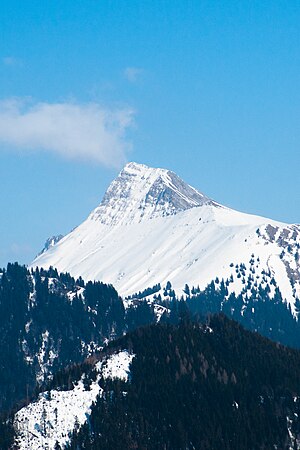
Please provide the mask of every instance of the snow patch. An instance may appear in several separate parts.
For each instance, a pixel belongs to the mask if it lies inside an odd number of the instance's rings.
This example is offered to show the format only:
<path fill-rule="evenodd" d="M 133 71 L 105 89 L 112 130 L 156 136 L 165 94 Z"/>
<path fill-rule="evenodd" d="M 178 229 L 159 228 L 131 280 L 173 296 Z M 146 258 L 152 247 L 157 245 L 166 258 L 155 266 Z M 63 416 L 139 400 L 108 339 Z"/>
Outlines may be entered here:
<path fill-rule="evenodd" d="M 112 378 L 116 378 L 121 379 L 125 381 L 128 381 L 130 370 L 130 365 L 134 356 L 127 351 L 124 351 L 114 354 L 104 362 L 97 363 L 97 369 L 101 372 L 103 379 Z"/>
<path fill-rule="evenodd" d="M 92 382 L 88 390 L 85 390 L 84 384 L 85 374 L 73 388 L 67 391 L 52 390 L 49 392 L 44 392 L 40 394 L 36 402 L 30 404 L 24 407 L 15 414 L 14 422 L 14 426 L 16 433 L 16 438 L 15 443 L 20 450 L 53 450 L 57 441 L 61 447 L 70 441 L 70 435 L 75 428 L 86 422 L 91 411 L 91 407 L 93 403 L 102 392 L 99 384 L 100 378 L 119 378 L 128 381 L 130 372 L 130 365 L 134 356 L 126 350 L 123 350 L 106 358 L 95 365 L 98 372 L 96 380 Z"/>

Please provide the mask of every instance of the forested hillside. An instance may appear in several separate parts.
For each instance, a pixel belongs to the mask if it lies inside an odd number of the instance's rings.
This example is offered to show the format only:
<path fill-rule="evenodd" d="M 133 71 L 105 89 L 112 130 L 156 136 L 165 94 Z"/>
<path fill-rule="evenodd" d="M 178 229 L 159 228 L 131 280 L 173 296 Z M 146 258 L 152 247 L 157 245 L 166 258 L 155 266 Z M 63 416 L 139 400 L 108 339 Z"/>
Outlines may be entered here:
<path fill-rule="evenodd" d="M 24 267 L 14 264 L 9 264 L 6 269 L 1 272 L 0 283 L 0 411 L 6 411 L 20 401 L 28 401 L 37 383 L 41 384 L 46 381 L 59 369 L 70 363 L 81 361 L 97 348 L 101 347 L 106 339 L 122 334 L 124 327 L 124 309 L 122 301 L 113 287 L 105 285 L 99 282 L 86 284 L 80 279 L 76 281 L 67 274 L 59 274 L 54 270 L 45 271 L 37 270 L 31 273 Z"/>
<path fill-rule="evenodd" d="M 295 439 L 299 435 L 300 393 L 300 352 L 276 344 L 254 333 L 246 331 L 239 325 L 223 316 L 214 316 L 205 325 L 187 320 L 178 326 L 168 325 L 155 325 L 140 329 L 109 345 L 110 350 L 126 348 L 135 355 L 132 362 L 129 382 L 106 380 L 100 381 L 103 393 L 93 407 L 90 419 L 79 431 L 74 432 L 72 443 L 67 448 L 103 449 L 120 450 L 132 448 L 147 449 L 228 449 L 232 450 L 300 448 Z"/>
<path fill-rule="evenodd" d="M 124 300 L 120 298 L 113 287 L 99 282 L 85 282 L 81 279 L 76 280 L 68 274 L 59 274 L 56 269 L 30 271 L 26 268 L 17 264 L 8 264 L 7 268 L 2 270 L 0 276 L 0 362 L 1 366 L 0 381 L 0 407 L 3 420 L 37 397 L 38 392 L 55 388 L 69 390 L 71 386 L 69 369 L 78 374 L 79 380 L 83 370 L 81 364 L 89 357 L 117 338 L 129 333 L 130 338 L 123 338 L 131 350 L 134 345 L 136 354 L 143 342 L 151 347 L 149 351 L 161 348 L 161 358 L 170 359 L 164 339 L 165 330 L 172 330 L 169 352 L 178 352 L 173 346 L 172 333 L 178 334 L 177 325 L 191 321 L 208 321 L 213 314 L 221 312 L 239 322 L 247 328 L 278 342 L 300 348 L 300 327 L 298 319 L 298 301 L 294 314 L 283 300 L 275 281 L 271 278 L 267 283 L 252 288 L 251 293 L 247 290 L 238 295 L 230 292 L 230 280 L 214 280 L 204 290 L 186 285 L 182 297 L 177 298 L 170 282 L 165 286 L 155 285 Z M 194 386 L 197 393 L 199 388 L 189 382 L 198 379 L 199 366 L 192 366 L 197 359 L 195 354 L 190 361 L 188 357 L 192 345 L 180 358 L 181 364 L 175 371 L 175 378 L 188 380 L 180 392 Z M 291 369 L 289 376 L 298 376 L 298 353 L 279 346 L 281 358 L 286 358 L 284 366 Z M 228 381 L 237 377 L 238 367 L 231 371 L 212 368 L 212 374 L 219 383 L 221 377 Z M 12 436 L 12 428 L 2 425 L 0 447 L 6 448 Z M 236 342 L 236 350 L 230 350 L 231 357 L 239 362 L 243 354 L 244 345 Z M 256 342 L 265 342 L 267 355 L 275 351 L 271 343 L 256 336 Z M 187 344 L 195 341 L 191 329 L 183 339 Z M 149 380 L 151 387 L 164 385 L 163 379 Z M 168 373 L 169 362 L 166 367 L 160 366 L 167 379 L 174 376 Z M 200 332 L 213 342 L 216 332 L 208 333 L 208 327 L 206 333 Z M 219 338 L 213 345 L 220 344 L 221 353 L 228 351 Z M 254 345 L 251 358 L 250 351 L 246 359 L 256 358 L 257 351 Z M 158 323 L 162 325 L 135 331 L 146 325 Z M 107 404 L 102 402 L 105 396 L 99 400 L 99 408 L 107 409 Z M 157 424 L 150 422 L 145 425 L 147 429 L 157 428 Z M 227 330 L 231 325 L 223 316 L 222 323 Z M 271 367 L 277 378 L 278 368 L 269 361 Z M 168 407 L 174 412 L 179 403 L 173 405 L 172 400 Z M 140 367 L 141 379 L 148 383 L 147 378 Z M 251 402 L 245 407 L 252 418 Z M 195 352 L 204 344 L 196 340 Z M 145 405 L 151 418 L 151 403 Z M 149 367 L 149 374 L 155 374 L 155 367 Z M 175 398 L 172 386 L 169 392 L 170 398 Z M 212 393 L 218 383 L 206 391 Z M 280 418 L 278 429 L 285 426 Z M 139 406 L 133 400 L 133 408 L 138 410 Z M 266 398 L 276 399 L 272 392 Z M 283 405 L 276 401 L 276 410 Z M 168 448 L 172 448 L 172 443 L 165 441 Z M 168 412 L 161 410 L 158 414 L 162 416 Z M 143 385 L 135 388 L 142 393 Z M 144 392 L 142 396 L 146 402 L 148 396 Z M 113 403 L 110 407 L 124 408 Z M 146 368 L 146 349 L 143 358 Z M 205 356 L 210 368 L 212 362 Z M 107 423 L 112 412 L 108 410 Z M 242 330 L 236 324 L 234 330 Z M 248 421 L 248 417 L 243 416 L 243 420 Z M 191 411 L 186 410 L 187 418 Z M 159 352 L 154 358 L 160 358 Z M 164 392 L 158 394 L 163 398 Z M 118 401 L 123 402 L 122 395 Z M 150 332 L 152 337 L 146 338 Z M 288 404 L 291 409 L 289 395 Z M 194 404 L 196 409 L 201 406 Z"/>
<path fill-rule="evenodd" d="M 8 264 L 7 269 L 0 271 L 0 360 L 2 368 L 0 378 L 0 411 L 8 410 L 19 401 L 28 401 L 36 384 L 42 385 L 59 369 L 70 363 L 79 362 L 101 347 L 105 342 L 146 324 L 154 323 L 158 320 L 174 324 L 187 315 L 204 317 L 208 314 L 222 312 L 241 323 L 247 328 L 282 343 L 298 348 L 300 344 L 300 325 L 296 315 L 292 315 L 291 310 L 283 300 L 274 280 L 264 286 L 259 285 L 246 295 L 242 293 L 237 296 L 233 293 L 229 294 L 230 280 L 214 280 L 202 292 L 198 288 L 186 286 L 182 299 L 177 299 L 170 283 L 166 283 L 163 296 L 155 293 L 160 286 L 145 290 L 124 303 L 112 286 L 97 282 L 85 282 L 81 279 L 75 280 L 68 274 L 59 274 L 56 269 L 30 271 L 24 267 L 17 264 Z"/>

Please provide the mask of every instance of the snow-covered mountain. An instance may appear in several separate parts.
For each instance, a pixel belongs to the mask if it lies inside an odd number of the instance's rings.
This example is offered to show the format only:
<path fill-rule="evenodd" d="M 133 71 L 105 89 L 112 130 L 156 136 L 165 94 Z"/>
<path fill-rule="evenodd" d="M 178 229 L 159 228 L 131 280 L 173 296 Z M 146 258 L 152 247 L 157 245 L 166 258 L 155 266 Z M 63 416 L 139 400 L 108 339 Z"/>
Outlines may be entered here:
<path fill-rule="evenodd" d="M 299 225 L 281 223 L 270 219 L 238 212 L 219 204 L 187 184 L 174 173 L 168 170 L 151 168 L 137 163 L 128 163 L 116 179 L 111 183 L 100 204 L 83 223 L 34 260 L 31 266 L 47 267 L 52 266 L 61 271 L 68 271 L 74 276 L 81 276 L 86 279 L 94 279 L 113 284 L 122 295 L 128 295 L 159 283 L 164 286 L 168 280 L 180 295 L 185 284 L 202 288 L 215 278 L 231 279 L 230 291 L 242 292 L 246 284 L 250 290 L 254 284 L 264 283 L 265 274 L 274 279 L 282 294 L 293 307 L 295 299 L 300 293 L 300 266 L 299 262 L 300 230 Z M 242 276 L 237 268 L 243 267 Z"/>

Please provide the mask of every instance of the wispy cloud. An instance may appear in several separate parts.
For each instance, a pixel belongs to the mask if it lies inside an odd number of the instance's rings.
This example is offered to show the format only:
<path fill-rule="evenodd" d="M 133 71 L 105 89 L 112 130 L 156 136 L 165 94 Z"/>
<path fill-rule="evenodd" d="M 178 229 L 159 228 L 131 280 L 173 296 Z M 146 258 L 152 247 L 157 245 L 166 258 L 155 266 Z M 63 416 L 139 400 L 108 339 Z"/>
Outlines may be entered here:
<path fill-rule="evenodd" d="M 82 104 L 70 102 L 62 103 L 33 103 L 26 100 L 11 99 L 0 102 L 0 143 L 24 152 L 31 150 L 44 150 L 54 152 L 64 157 L 85 160 L 92 160 L 106 166 L 119 167 L 126 161 L 126 155 L 132 146 L 127 138 L 127 132 L 132 126 L 134 122 L 134 111 L 129 108 L 111 109 L 105 108 L 96 103 Z M 0 151 L 6 147 L 1 144 Z"/>
<path fill-rule="evenodd" d="M 14 67 L 23 65 L 22 64 L 22 60 L 18 58 L 11 56 L 7 56 L 3 58 L 2 61 L 4 65 Z"/>
<path fill-rule="evenodd" d="M 132 83 L 136 82 L 143 72 L 143 69 L 135 67 L 126 67 L 124 71 L 124 75 L 127 80 Z"/>

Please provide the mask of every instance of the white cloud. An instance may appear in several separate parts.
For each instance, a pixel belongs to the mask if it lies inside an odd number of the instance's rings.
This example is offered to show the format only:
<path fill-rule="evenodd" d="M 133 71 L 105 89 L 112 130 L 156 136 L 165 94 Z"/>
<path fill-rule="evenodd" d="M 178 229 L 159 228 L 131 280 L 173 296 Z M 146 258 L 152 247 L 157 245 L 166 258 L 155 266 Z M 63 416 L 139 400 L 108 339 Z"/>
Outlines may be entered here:
<path fill-rule="evenodd" d="M 22 65 L 22 61 L 18 58 L 16 58 L 12 56 L 7 56 L 2 59 L 3 64 L 7 66 L 20 66 Z"/>
<path fill-rule="evenodd" d="M 124 71 L 124 75 L 125 77 L 128 81 L 133 83 L 137 81 L 137 80 L 143 72 L 143 69 L 135 67 L 126 67 Z"/>
<path fill-rule="evenodd" d="M 128 108 L 111 110 L 94 103 L 86 104 L 70 103 L 32 103 L 28 101 L 11 99 L 0 102 L 0 144 L 6 144 L 10 147 L 16 148 L 23 152 L 30 150 L 44 150 L 54 152 L 64 157 L 85 160 L 92 160 L 104 165 L 119 168 L 126 160 L 126 155 L 132 146 L 126 136 L 126 132 L 134 123 L 134 111 Z M 0 149 L 4 149 L 4 145 Z"/>

